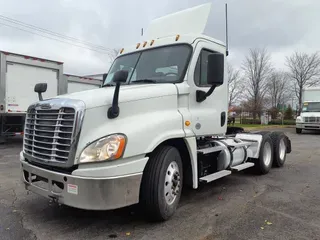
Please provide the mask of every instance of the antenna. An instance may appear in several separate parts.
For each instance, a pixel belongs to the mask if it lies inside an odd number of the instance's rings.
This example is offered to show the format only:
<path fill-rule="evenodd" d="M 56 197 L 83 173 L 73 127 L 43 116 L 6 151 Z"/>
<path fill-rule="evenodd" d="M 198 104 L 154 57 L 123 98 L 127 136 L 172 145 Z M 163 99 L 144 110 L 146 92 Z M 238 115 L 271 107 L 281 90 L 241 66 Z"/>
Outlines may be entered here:
<path fill-rule="evenodd" d="M 143 36 L 143 28 L 141 28 L 141 36 Z"/>
<path fill-rule="evenodd" d="M 228 17 L 227 13 L 228 15 L 227 8 L 227 2 L 225 5 L 225 15 L 226 31 L 226 56 L 230 55 L 229 54 L 229 50 L 228 37 Z"/>

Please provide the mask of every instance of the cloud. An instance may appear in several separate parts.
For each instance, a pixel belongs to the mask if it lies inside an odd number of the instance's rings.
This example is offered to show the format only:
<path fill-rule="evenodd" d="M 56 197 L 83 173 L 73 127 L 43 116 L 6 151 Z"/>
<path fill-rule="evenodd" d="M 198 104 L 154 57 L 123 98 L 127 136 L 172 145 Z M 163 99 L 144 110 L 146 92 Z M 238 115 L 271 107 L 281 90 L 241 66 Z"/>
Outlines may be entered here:
<path fill-rule="evenodd" d="M 110 48 L 118 48 L 141 40 L 140 32 L 142 27 L 146 28 L 150 20 L 163 15 L 208 2 L 210 0 L 177 0 L 173 1 L 121 0 L 114 1 L 108 0 L 65 0 L 47 1 L 35 0 L 31 1 L 13 0 L 9 1 L 0 0 L 0 14 L 12 18 L 66 35 L 70 36 Z M 275 65 L 283 69 L 285 56 L 297 49 L 301 51 L 312 52 L 320 47 L 319 39 L 320 33 L 315 26 L 320 21 L 320 2 L 316 0 L 293 0 L 289 1 L 283 0 L 264 1 L 248 0 L 228 0 L 230 57 L 228 61 L 239 67 L 249 48 L 258 47 L 267 47 L 271 54 Z M 0 47 L 5 50 L 57 60 L 65 63 L 65 72 L 76 74 L 88 74 L 107 71 L 110 65 L 110 59 L 108 55 L 37 36 L 1 25 L 4 21 L 0 20 Z M 224 1 L 212 0 L 212 12 L 205 33 L 218 39 L 225 40 Z"/>

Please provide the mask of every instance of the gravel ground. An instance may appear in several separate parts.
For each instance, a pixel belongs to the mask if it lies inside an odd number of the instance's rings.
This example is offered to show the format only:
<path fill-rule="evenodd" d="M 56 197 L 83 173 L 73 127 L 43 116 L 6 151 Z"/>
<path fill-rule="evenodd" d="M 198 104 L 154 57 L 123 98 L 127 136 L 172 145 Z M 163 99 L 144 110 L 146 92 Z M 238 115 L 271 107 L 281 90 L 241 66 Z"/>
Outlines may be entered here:
<path fill-rule="evenodd" d="M 20 181 L 20 175 L 18 155 L 21 148 L 21 140 L 14 141 L 10 144 L 0 146 L 0 239 L 41 239 L 45 240 L 58 239 L 154 239 L 186 239 L 190 240 L 227 239 L 309 239 L 320 239 L 320 207 L 319 203 L 320 193 L 320 161 L 319 134 L 308 134 L 296 135 L 293 129 L 280 129 L 287 133 L 292 142 L 293 152 L 288 156 L 286 164 L 283 168 L 279 169 L 274 168 L 269 174 L 262 176 L 257 176 L 247 173 L 241 173 L 232 175 L 207 185 L 202 186 L 197 190 L 188 190 L 184 191 L 180 206 L 175 216 L 170 220 L 164 223 L 156 224 L 146 222 L 135 207 L 103 212 L 85 211 L 49 203 L 47 199 L 25 191 Z"/>

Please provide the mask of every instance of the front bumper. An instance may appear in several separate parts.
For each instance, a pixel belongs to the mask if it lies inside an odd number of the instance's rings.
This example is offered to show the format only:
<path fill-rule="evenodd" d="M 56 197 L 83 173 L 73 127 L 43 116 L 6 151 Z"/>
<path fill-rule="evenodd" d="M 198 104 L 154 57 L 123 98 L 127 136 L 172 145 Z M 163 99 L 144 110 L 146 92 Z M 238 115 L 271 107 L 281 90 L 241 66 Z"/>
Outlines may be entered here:
<path fill-rule="evenodd" d="M 320 123 L 296 123 L 296 128 L 308 130 L 308 129 L 313 130 L 320 130 Z"/>
<path fill-rule="evenodd" d="M 91 210 L 106 210 L 115 209 L 135 204 L 139 202 L 140 185 L 142 177 L 142 173 L 116 177 L 106 178 L 97 178 L 81 177 L 52 171 L 34 166 L 25 161 L 22 155 L 20 155 L 21 168 L 22 172 L 22 178 L 26 189 L 59 203 L 77 208 Z"/>

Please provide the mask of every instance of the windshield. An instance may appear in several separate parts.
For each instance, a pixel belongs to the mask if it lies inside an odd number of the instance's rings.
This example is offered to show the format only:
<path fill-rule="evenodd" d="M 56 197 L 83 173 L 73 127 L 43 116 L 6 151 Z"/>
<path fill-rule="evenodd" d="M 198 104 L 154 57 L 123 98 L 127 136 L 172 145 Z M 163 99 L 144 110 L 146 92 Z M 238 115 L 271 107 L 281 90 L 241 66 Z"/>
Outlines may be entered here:
<path fill-rule="evenodd" d="M 302 112 L 320 112 L 320 102 L 305 102 L 303 105 Z"/>
<path fill-rule="evenodd" d="M 114 73 L 120 70 L 126 70 L 129 72 L 127 80 L 127 84 L 138 83 L 173 83 L 182 81 L 188 64 L 192 49 L 189 45 L 178 45 L 161 47 L 125 55 L 117 58 L 114 62 L 104 82 L 104 85 L 111 84 Z"/>

